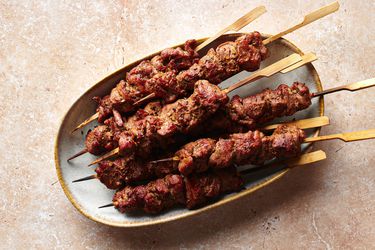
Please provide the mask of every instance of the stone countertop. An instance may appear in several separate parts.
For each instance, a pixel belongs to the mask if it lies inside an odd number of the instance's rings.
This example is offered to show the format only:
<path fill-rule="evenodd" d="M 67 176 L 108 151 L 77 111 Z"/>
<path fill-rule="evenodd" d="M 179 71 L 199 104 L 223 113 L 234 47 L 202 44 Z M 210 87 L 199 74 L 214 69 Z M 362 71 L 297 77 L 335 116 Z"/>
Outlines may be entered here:
<path fill-rule="evenodd" d="M 124 65 L 153 52 L 189 39 L 212 35 L 257 5 L 265 5 L 268 12 L 243 30 L 247 31 L 256 30 L 272 34 L 300 21 L 303 15 L 330 2 L 326 1 L 264 0 L 244 1 L 229 0 L 189 1 L 0 1 L 0 82 L 1 94 L 0 117 L 0 158 L 2 162 L 0 178 L 0 222 L 0 248 L 64 249 L 171 248 L 215 248 L 292 249 L 304 248 L 323 249 L 375 249 L 375 158 L 374 153 L 375 141 L 365 141 L 346 144 L 338 140 L 315 144 L 315 148 L 327 151 L 328 159 L 322 163 L 293 170 L 277 182 L 239 201 L 191 218 L 156 226 L 132 229 L 113 228 L 93 222 L 81 215 L 69 202 L 57 181 L 54 163 L 54 141 L 61 119 L 70 106 L 85 90 L 104 77 Z M 339 12 L 287 36 L 292 41 L 305 51 L 314 51 L 320 58 L 314 63 L 326 88 L 374 77 L 375 42 L 375 1 L 342 0 Z M 368 89 L 356 93 L 342 92 L 325 97 L 325 114 L 331 118 L 331 125 L 321 130 L 324 134 L 373 128 L 375 119 L 375 89 Z"/>

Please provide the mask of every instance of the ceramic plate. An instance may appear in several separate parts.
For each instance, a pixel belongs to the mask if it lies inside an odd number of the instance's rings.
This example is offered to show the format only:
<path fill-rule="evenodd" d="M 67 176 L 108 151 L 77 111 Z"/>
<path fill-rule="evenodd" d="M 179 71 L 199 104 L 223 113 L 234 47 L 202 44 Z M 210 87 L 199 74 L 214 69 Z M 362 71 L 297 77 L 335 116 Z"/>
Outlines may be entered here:
<path fill-rule="evenodd" d="M 55 161 L 58 178 L 63 189 L 68 198 L 77 209 L 87 217 L 95 221 L 110 225 L 122 227 L 132 227 L 156 224 L 194 215 L 237 199 L 271 183 L 285 174 L 288 170 L 283 167 L 262 170 L 245 178 L 247 187 L 242 192 L 224 196 L 214 203 L 196 210 L 188 210 L 182 207 L 173 209 L 159 215 L 152 216 L 143 214 L 135 215 L 120 214 L 115 208 L 98 209 L 97 207 L 111 202 L 114 191 L 108 189 L 97 180 L 93 180 L 77 183 L 71 183 L 74 180 L 94 173 L 94 169 L 87 167 L 88 163 L 94 160 L 95 156 L 87 154 L 77 158 L 68 163 L 67 158 L 84 148 L 84 139 L 88 129 L 92 129 L 97 123 L 91 123 L 81 131 L 77 131 L 73 134 L 70 133 L 80 122 L 95 113 L 96 104 L 92 101 L 92 97 L 105 95 L 124 77 L 126 72 L 141 61 L 152 57 L 152 54 L 117 71 L 96 84 L 80 97 L 72 106 L 64 117 L 57 135 L 55 149 Z M 259 92 L 266 87 L 275 88 L 282 83 L 290 85 L 295 81 L 305 82 L 312 92 L 322 89 L 317 72 L 311 63 L 286 74 L 277 74 L 270 78 L 260 80 L 236 90 L 231 95 L 238 94 L 243 97 Z M 280 39 L 268 45 L 270 52 L 270 57 L 262 63 L 262 68 L 293 53 L 303 54 L 303 52 L 290 42 L 284 39 Z M 323 115 L 323 99 L 314 98 L 311 106 L 307 109 L 299 112 L 294 116 L 281 119 L 275 121 L 310 118 Z M 250 72 L 243 72 L 225 81 L 219 86 L 226 87 L 248 76 Z M 214 47 L 223 42 L 235 39 L 242 34 L 229 34 L 221 37 L 208 47 Z M 309 136 L 316 135 L 320 132 L 318 128 L 307 131 Z M 304 143 L 304 150 L 309 146 Z M 201 38 L 200 42 L 205 41 Z"/>

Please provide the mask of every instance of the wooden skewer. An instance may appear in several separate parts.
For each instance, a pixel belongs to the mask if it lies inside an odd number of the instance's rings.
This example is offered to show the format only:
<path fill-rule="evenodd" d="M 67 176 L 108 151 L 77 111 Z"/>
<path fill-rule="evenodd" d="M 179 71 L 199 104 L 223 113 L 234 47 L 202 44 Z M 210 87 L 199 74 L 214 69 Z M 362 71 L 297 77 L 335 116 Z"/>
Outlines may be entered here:
<path fill-rule="evenodd" d="M 282 59 L 277 62 L 272 64 L 267 67 L 257 71 L 250 76 L 232 85 L 226 89 L 222 90 L 226 93 L 228 93 L 240 87 L 244 86 L 244 85 L 255 81 L 261 78 L 265 77 L 269 77 L 293 65 L 301 61 L 302 61 L 302 57 L 295 53 L 283 59 Z"/>
<path fill-rule="evenodd" d="M 230 31 L 238 31 L 260 16 L 266 12 L 266 8 L 263 6 L 259 6 L 246 14 L 240 18 L 232 24 L 220 31 L 212 37 L 208 39 L 204 42 L 197 46 L 196 51 L 198 51 L 202 49 L 208 45 L 222 35 Z"/>
<path fill-rule="evenodd" d="M 84 148 L 84 149 L 70 157 L 70 158 L 67 159 L 68 162 L 73 159 L 88 152 L 87 148 Z"/>
<path fill-rule="evenodd" d="M 260 169 L 276 167 L 282 164 L 286 164 L 287 168 L 292 168 L 312 163 L 326 159 L 326 155 L 324 151 L 320 150 L 317 150 L 317 151 L 306 153 L 296 158 L 273 163 L 262 166 L 259 166 L 248 169 L 240 172 L 243 174 L 247 174 L 255 172 L 260 170 Z"/>
<path fill-rule="evenodd" d="M 321 96 L 326 94 L 333 93 L 339 91 L 346 90 L 351 91 L 355 91 L 371 87 L 375 86 L 375 78 L 371 78 L 366 80 L 337 87 L 314 93 L 311 95 L 314 97 Z"/>
<path fill-rule="evenodd" d="M 326 135 L 315 137 L 310 137 L 305 139 L 304 143 L 319 141 L 331 140 L 335 139 L 339 139 L 345 142 L 349 142 L 361 140 L 374 139 L 375 137 L 375 129 L 368 129 L 370 130 L 365 130 L 353 132 L 334 134 L 330 135 Z"/>
<path fill-rule="evenodd" d="M 242 28 L 250 23 L 266 12 L 266 8 L 263 6 L 258 6 L 240 18 L 235 22 L 222 30 L 216 34 L 216 35 L 208 39 L 197 47 L 195 50 L 198 51 L 202 49 L 222 35 L 228 32 L 229 31 L 238 31 Z M 72 133 L 81 128 L 85 126 L 94 120 L 98 118 L 99 113 L 97 113 L 92 116 L 84 121 L 74 129 L 71 133 Z M 152 93 L 135 102 L 133 105 L 137 106 L 140 105 L 146 101 L 151 99 L 155 97 L 155 93 Z"/>
<path fill-rule="evenodd" d="M 154 93 L 152 93 L 148 95 L 133 103 L 133 105 L 137 106 L 142 104 L 142 103 L 155 97 L 157 95 Z"/>
<path fill-rule="evenodd" d="M 288 168 L 295 168 L 295 167 L 309 164 L 320 161 L 326 159 L 326 155 L 324 151 L 320 150 L 304 154 L 296 158 L 285 161 L 280 163 L 274 163 L 249 169 L 244 170 L 239 173 L 242 175 L 246 175 L 254 172 L 260 169 L 264 169 L 265 167 L 269 168 L 272 167 L 276 167 L 281 164 L 286 164 Z M 113 202 L 105 205 L 98 207 L 100 209 L 114 206 Z"/>
<path fill-rule="evenodd" d="M 281 73 L 283 73 L 284 74 L 294 70 L 306 64 L 314 61 L 317 60 L 317 56 L 313 53 L 312 52 L 302 55 L 302 61 L 299 62 L 281 71 Z"/>
<path fill-rule="evenodd" d="M 311 23 L 323 17 L 335 12 L 339 9 L 340 6 L 338 2 L 334 2 L 311 13 L 305 16 L 302 22 L 288 29 L 268 38 L 263 41 L 263 44 L 268 44 L 276 40 L 281 37 L 286 35 L 294 31 Z"/>
<path fill-rule="evenodd" d="M 85 126 L 91 122 L 95 120 L 99 117 L 99 113 L 98 112 L 96 113 L 84 121 L 80 124 L 74 129 L 70 132 L 72 133 L 81 128 Z"/>
<path fill-rule="evenodd" d="M 271 76 L 292 65 L 301 61 L 302 57 L 295 53 L 267 67 L 260 70 L 259 70 L 250 76 L 235 84 L 226 89 L 222 90 L 226 94 L 244 85 L 255 81 L 263 77 L 267 77 Z M 89 166 L 96 164 L 108 158 L 115 156 L 119 153 L 119 148 L 117 148 L 113 150 L 100 157 L 88 165 Z"/>
<path fill-rule="evenodd" d="M 84 181 L 98 178 L 99 177 L 95 174 L 85 177 L 72 181 L 72 183 Z"/>
<path fill-rule="evenodd" d="M 262 128 L 260 129 L 263 130 L 273 130 L 275 129 L 281 124 L 295 125 L 301 129 L 307 129 L 325 126 L 330 124 L 329 118 L 326 116 L 319 116 L 321 117 L 317 117 L 299 120 L 286 122 L 284 123 L 269 125 Z"/>

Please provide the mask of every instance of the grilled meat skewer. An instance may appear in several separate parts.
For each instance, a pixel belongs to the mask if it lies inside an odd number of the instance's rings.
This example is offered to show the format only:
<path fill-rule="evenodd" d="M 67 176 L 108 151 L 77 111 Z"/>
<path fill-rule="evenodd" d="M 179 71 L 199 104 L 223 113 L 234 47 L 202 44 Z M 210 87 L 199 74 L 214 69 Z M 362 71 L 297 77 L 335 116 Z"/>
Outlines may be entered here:
<path fill-rule="evenodd" d="M 214 139 L 207 138 L 201 139 L 188 143 L 175 153 L 175 159 L 167 161 L 145 162 L 134 157 L 120 157 L 113 161 L 107 160 L 99 163 L 99 167 L 96 168 L 96 177 L 110 189 L 117 189 L 126 184 L 163 177 L 168 174 L 180 173 L 186 176 L 194 173 L 198 173 L 206 171 L 210 168 L 215 169 L 225 168 L 234 165 L 257 164 L 262 164 L 266 161 L 275 158 L 288 158 L 293 157 L 299 154 L 301 149 L 301 144 L 305 137 L 304 131 L 293 125 L 279 125 L 271 136 L 265 136 L 261 131 L 250 131 L 246 133 L 239 133 L 230 135 L 226 138 Z M 88 180 L 87 177 L 76 181 Z"/>
<path fill-rule="evenodd" d="M 151 182 L 146 185 L 132 187 L 128 186 L 121 190 L 116 192 L 113 199 L 113 203 L 118 210 L 122 213 L 137 210 L 142 210 L 147 213 L 155 214 L 177 205 L 184 205 L 190 209 L 204 203 L 209 199 L 228 192 L 239 191 L 243 185 L 243 181 L 234 167 L 226 169 L 220 170 L 210 173 L 205 173 L 185 178 L 180 175 L 168 175 L 163 178 Z"/>

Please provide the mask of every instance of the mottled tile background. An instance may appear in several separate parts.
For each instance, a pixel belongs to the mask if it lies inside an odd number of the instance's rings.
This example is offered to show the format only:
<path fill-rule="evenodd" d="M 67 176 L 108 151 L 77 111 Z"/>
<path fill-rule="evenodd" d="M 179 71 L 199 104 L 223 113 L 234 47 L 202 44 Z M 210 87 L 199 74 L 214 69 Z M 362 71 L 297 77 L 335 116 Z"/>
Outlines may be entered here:
<path fill-rule="evenodd" d="M 237 202 L 195 217 L 163 225 L 132 229 L 118 229 L 98 224 L 85 218 L 70 204 L 57 181 L 53 157 L 54 140 L 61 118 L 75 100 L 88 88 L 100 79 L 124 65 L 157 50 L 182 42 L 189 38 L 197 38 L 213 34 L 252 8 L 264 4 L 269 12 L 247 27 L 245 31 L 258 30 L 265 33 L 275 33 L 299 21 L 304 14 L 330 2 L 322 0 L 316 1 L 289 0 L 273 1 L 268 0 L 242 1 L 230 0 L 184 1 L 10 1 L 0 0 L 0 157 L 1 161 L 0 176 L 0 248 L 67 249 L 164 248 L 225 248 L 282 249 L 307 247 L 317 249 L 375 249 L 375 155 L 375 141 L 366 141 L 347 144 L 337 141 L 318 143 L 314 147 L 327 151 L 329 157 L 325 162 L 292 171 L 283 179 Z M 287 36 L 305 51 L 315 51 L 320 58 L 315 64 L 325 88 L 374 77 L 375 42 L 375 1 L 342 0 L 340 12 Z M 324 134 L 375 127 L 375 88 L 355 93 L 341 92 L 326 97 L 326 113 L 331 119 L 332 125 L 323 129 Z"/>

